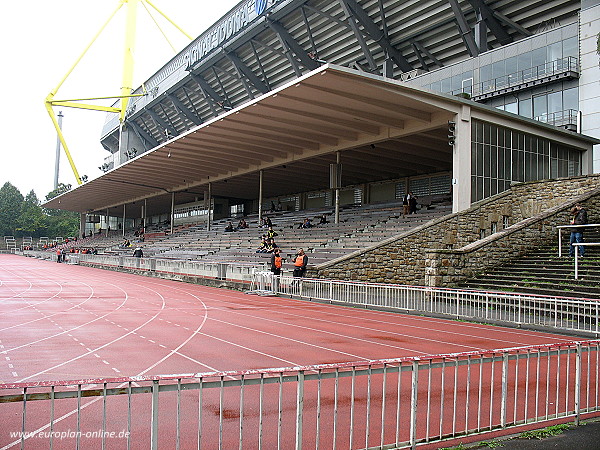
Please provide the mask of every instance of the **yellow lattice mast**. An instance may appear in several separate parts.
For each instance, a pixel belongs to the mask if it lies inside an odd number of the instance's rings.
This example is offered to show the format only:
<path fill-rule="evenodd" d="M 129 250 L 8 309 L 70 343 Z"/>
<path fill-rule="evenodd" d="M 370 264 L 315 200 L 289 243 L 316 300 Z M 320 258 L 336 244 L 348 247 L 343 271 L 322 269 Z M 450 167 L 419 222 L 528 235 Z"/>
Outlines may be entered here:
<path fill-rule="evenodd" d="M 119 0 L 116 8 L 85 49 L 58 84 L 45 99 L 45 105 L 56 130 L 61 143 L 78 184 L 83 182 L 77 170 L 66 143 L 52 106 L 71 107 L 75 108 L 118 113 L 121 127 L 124 123 L 127 106 L 130 97 L 142 96 L 146 94 L 131 94 L 133 90 L 134 58 L 138 4 L 141 3 L 152 17 L 147 5 L 151 7 L 189 39 L 193 38 L 186 33 L 152 3 L 148 0 Z M 55 96 L 60 88 L 117 13 L 125 4 L 127 8 L 127 15 L 125 27 L 124 54 L 122 72 L 122 81 L 120 94 L 115 96 L 56 100 Z M 108 107 L 84 103 L 80 103 L 95 100 L 105 100 L 107 99 L 120 99 L 119 107 Z M 160 29 L 159 24 L 155 21 L 156 26 Z M 165 34 L 160 30 L 166 38 Z"/>

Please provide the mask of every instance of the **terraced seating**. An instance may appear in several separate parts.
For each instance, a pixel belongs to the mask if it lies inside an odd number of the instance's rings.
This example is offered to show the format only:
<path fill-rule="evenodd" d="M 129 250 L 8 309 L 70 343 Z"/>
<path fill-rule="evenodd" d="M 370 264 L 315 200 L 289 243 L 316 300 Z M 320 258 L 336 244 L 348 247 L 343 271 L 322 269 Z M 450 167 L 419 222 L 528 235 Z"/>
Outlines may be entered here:
<path fill-rule="evenodd" d="M 309 265 L 316 265 L 372 245 L 411 229 L 428 221 L 451 212 L 451 206 L 446 204 L 438 205 L 430 209 L 424 209 L 413 215 L 402 218 L 402 205 L 398 203 L 346 207 L 340 210 L 340 222 L 335 225 L 332 208 L 325 208 L 292 212 L 277 212 L 264 214 L 272 219 L 274 229 L 278 234 L 275 239 L 285 259 L 284 268 L 291 268 L 291 261 L 298 248 L 304 248 L 309 257 Z M 270 259 L 270 253 L 256 253 L 261 237 L 267 230 L 259 227 L 258 215 L 251 215 L 245 218 L 250 228 L 232 232 L 224 232 L 225 224 L 230 220 L 235 224 L 238 220 L 230 219 L 223 219 L 212 222 L 210 232 L 204 223 L 194 225 L 175 230 L 172 235 L 156 236 L 144 243 L 145 256 L 179 259 L 201 259 L 205 261 L 267 263 Z M 313 227 L 308 229 L 298 229 L 299 225 L 308 217 L 312 219 Z M 319 219 L 325 213 L 329 222 L 325 224 L 318 224 Z"/>

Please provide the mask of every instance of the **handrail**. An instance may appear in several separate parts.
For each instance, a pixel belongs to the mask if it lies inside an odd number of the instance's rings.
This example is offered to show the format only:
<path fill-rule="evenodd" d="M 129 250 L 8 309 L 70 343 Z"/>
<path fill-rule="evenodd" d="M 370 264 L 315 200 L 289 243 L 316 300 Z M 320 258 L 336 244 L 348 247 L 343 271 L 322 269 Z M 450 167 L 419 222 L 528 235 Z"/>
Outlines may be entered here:
<path fill-rule="evenodd" d="M 574 279 L 579 279 L 578 276 L 578 261 L 579 255 L 578 257 L 579 252 L 577 248 L 576 248 L 574 253 L 575 257 L 574 262 L 575 268 L 574 275 Z M 583 246 L 581 247 L 590 246 L 600 246 L 600 242 L 583 242 L 581 243 L 573 243 L 572 245 L 576 247 Z"/>
<path fill-rule="evenodd" d="M 556 226 L 556 227 L 558 231 L 558 256 L 561 257 L 562 255 L 562 230 L 564 229 L 575 228 L 589 228 L 600 227 L 600 224 L 588 224 L 584 225 L 566 225 Z"/>

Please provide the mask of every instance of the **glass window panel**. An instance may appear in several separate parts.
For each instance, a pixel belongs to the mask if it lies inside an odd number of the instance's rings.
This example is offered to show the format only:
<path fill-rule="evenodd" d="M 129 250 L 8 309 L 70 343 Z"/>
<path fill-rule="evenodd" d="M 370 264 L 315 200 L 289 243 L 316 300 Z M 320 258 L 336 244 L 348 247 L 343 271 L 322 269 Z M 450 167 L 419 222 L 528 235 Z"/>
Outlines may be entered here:
<path fill-rule="evenodd" d="M 452 79 L 449 78 L 441 80 L 441 92 L 446 93 L 452 92 L 451 91 L 452 89 L 451 80 Z"/>
<path fill-rule="evenodd" d="M 504 173 L 503 178 L 508 181 L 512 180 L 511 171 L 512 170 L 511 157 L 512 151 L 508 149 L 505 150 L 504 159 Z"/>
<path fill-rule="evenodd" d="M 498 178 L 498 149 L 494 147 L 490 147 L 490 155 L 489 161 L 490 169 L 490 176 L 495 179 Z"/>
<path fill-rule="evenodd" d="M 506 75 L 505 68 L 505 61 L 499 61 L 492 64 L 492 77 L 495 78 L 501 77 L 505 75 Z"/>
<path fill-rule="evenodd" d="M 539 96 L 533 97 L 533 117 L 538 120 L 542 119 L 542 120 L 546 118 L 547 114 L 547 95 L 541 95 Z"/>
<path fill-rule="evenodd" d="M 440 81 L 437 81 L 432 83 L 431 82 L 430 89 L 437 92 L 441 92 L 441 83 Z"/>
<path fill-rule="evenodd" d="M 481 67 L 480 67 L 479 71 L 480 75 L 480 81 L 487 81 L 492 79 L 492 66 L 490 65 L 486 65 Z"/>
<path fill-rule="evenodd" d="M 518 104 L 515 98 L 514 102 L 505 104 L 505 111 L 510 112 L 516 114 L 518 114 Z"/>
<path fill-rule="evenodd" d="M 546 155 L 540 155 L 540 159 L 539 160 L 541 169 L 540 178 L 542 179 L 546 179 L 550 178 L 549 167 L 549 157 Z"/>
<path fill-rule="evenodd" d="M 505 134 L 506 130 L 504 128 L 500 127 L 498 129 L 498 147 L 504 147 L 505 145 Z"/>
<path fill-rule="evenodd" d="M 578 101 L 578 88 L 573 88 L 569 89 L 563 91 L 563 109 L 566 110 L 572 109 L 573 110 L 579 110 Z"/>
<path fill-rule="evenodd" d="M 451 78 L 451 92 L 456 93 L 460 92 L 462 85 L 462 75 L 456 75 Z"/>
<path fill-rule="evenodd" d="M 518 105 L 518 113 L 523 116 L 526 117 L 531 118 L 532 116 L 532 100 L 530 97 L 529 99 L 525 99 L 519 100 Z"/>
<path fill-rule="evenodd" d="M 485 123 L 484 124 L 484 131 L 483 129 L 484 134 L 483 139 L 483 143 L 488 144 L 490 144 L 490 134 L 491 128 L 489 124 Z"/>
<path fill-rule="evenodd" d="M 486 177 L 490 177 L 491 175 L 491 164 L 490 160 L 491 150 L 491 146 L 489 145 L 485 145 L 484 150 L 484 155 L 483 153 L 484 159 L 483 163 L 484 175 Z"/>
<path fill-rule="evenodd" d="M 572 37 L 562 41 L 562 50 L 563 58 L 570 57 L 578 57 L 578 42 L 577 37 Z"/>
<path fill-rule="evenodd" d="M 508 83 L 514 83 L 519 80 L 518 73 L 518 60 L 517 56 L 515 56 L 505 60 L 505 72 L 508 77 Z"/>
<path fill-rule="evenodd" d="M 517 64 L 518 68 L 519 71 L 523 71 L 532 67 L 532 53 L 530 52 L 526 52 L 526 53 L 519 55 L 518 56 Z"/>
<path fill-rule="evenodd" d="M 500 88 L 506 86 L 507 82 L 505 75 L 506 75 L 505 68 L 505 61 L 499 61 L 492 64 L 492 72 L 493 78 L 495 82 L 496 88 Z"/>
<path fill-rule="evenodd" d="M 477 148 L 476 169 L 476 175 L 480 176 L 483 175 L 483 166 L 484 162 L 483 151 L 483 144 L 477 144 Z"/>
<path fill-rule="evenodd" d="M 522 133 L 518 133 L 518 149 L 522 151 L 525 147 L 525 135 Z"/>
<path fill-rule="evenodd" d="M 471 94 L 473 93 L 473 80 L 472 76 L 467 78 L 463 78 L 461 82 L 461 88 L 462 92 L 468 93 Z"/>
<path fill-rule="evenodd" d="M 569 176 L 569 165 L 568 161 L 564 160 L 559 160 L 559 177 L 565 177 Z"/>
<path fill-rule="evenodd" d="M 562 42 L 557 42 L 547 46 L 547 61 L 556 61 L 562 58 Z"/>
<path fill-rule="evenodd" d="M 524 177 L 525 175 L 525 154 L 523 151 L 519 151 L 518 155 L 518 162 L 517 166 L 518 170 L 518 177 L 517 181 L 525 181 Z"/>
<path fill-rule="evenodd" d="M 560 91 L 558 92 L 549 93 L 547 97 L 548 105 L 548 113 L 555 113 L 563 110 L 562 99 L 562 92 Z"/>
<path fill-rule="evenodd" d="M 551 159 L 550 162 L 550 170 L 551 178 L 558 178 L 558 160 L 556 159 Z"/>
<path fill-rule="evenodd" d="M 544 65 L 546 61 L 546 48 L 544 47 L 542 48 L 536 49 L 531 52 L 532 62 L 532 67 L 538 66 L 540 65 Z"/>
<path fill-rule="evenodd" d="M 478 201 L 477 196 L 477 178 L 474 176 L 472 176 L 471 179 L 471 201 L 473 202 Z"/>
<path fill-rule="evenodd" d="M 483 193 L 484 197 L 482 198 L 486 198 L 490 196 L 491 194 L 491 180 L 488 178 L 484 178 L 483 182 L 484 184 L 484 191 Z"/>
<path fill-rule="evenodd" d="M 494 125 L 490 125 L 490 144 L 492 144 L 492 146 L 497 146 L 497 141 L 498 127 Z"/>
<path fill-rule="evenodd" d="M 478 122 L 480 121 L 476 122 L 477 129 L 476 136 L 476 142 L 480 142 L 479 143 L 483 142 L 483 122 Z"/>

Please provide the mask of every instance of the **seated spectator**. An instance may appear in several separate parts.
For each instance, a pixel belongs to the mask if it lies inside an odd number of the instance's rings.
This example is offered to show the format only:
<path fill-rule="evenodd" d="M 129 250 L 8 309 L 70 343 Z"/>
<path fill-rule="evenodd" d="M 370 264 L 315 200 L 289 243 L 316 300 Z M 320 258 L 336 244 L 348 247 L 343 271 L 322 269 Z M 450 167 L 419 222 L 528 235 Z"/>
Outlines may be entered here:
<path fill-rule="evenodd" d="M 272 239 L 276 236 L 278 236 L 278 233 L 273 230 L 272 225 L 268 230 L 266 234 L 266 237 Z"/>
<path fill-rule="evenodd" d="M 237 231 L 237 229 L 234 229 L 233 225 L 231 221 L 228 221 L 228 222 L 224 230 L 226 232 L 230 232 Z"/>
<path fill-rule="evenodd" d="M 325 214 L 322 214 L 321 218 L 320 216 L 319 224 L 324 224 L 328 223 L 328 222 L 327 218 Z"/>
<path fill-rule="evenodd" d="M 274 241 L 274 239 L 270 238 L 267 239 L 266 249 L 265 253 L 272 253 L 278 246 Z"/>
<path fill-rule="evenodd" d="M 311 219 L 310 218 L 306 218 L 302 224 L 297 228 L 302 229 L 307 229 L 312 227 Z"/>
<path fill-rule="evenodd" d="M 141 248 L 139 247 L 137 247 L 134 251 L 133 256 L 139 258 L 143 257 L 143 252 Z"/>
<path fill-rule="evenodd" d="M 256 249 L 256 253 L 265 253 L 266 251 L 267 244 L 266 237 L 264 234 L 261 239 L 261 242 L 257 250 Z"/>
<path fill-rule="evenodd" d="M 248 225 L 244 218 L 242 218 L 239 222 L 237 227 L 238 229 L 239 230 L 248 228 Z"/>

